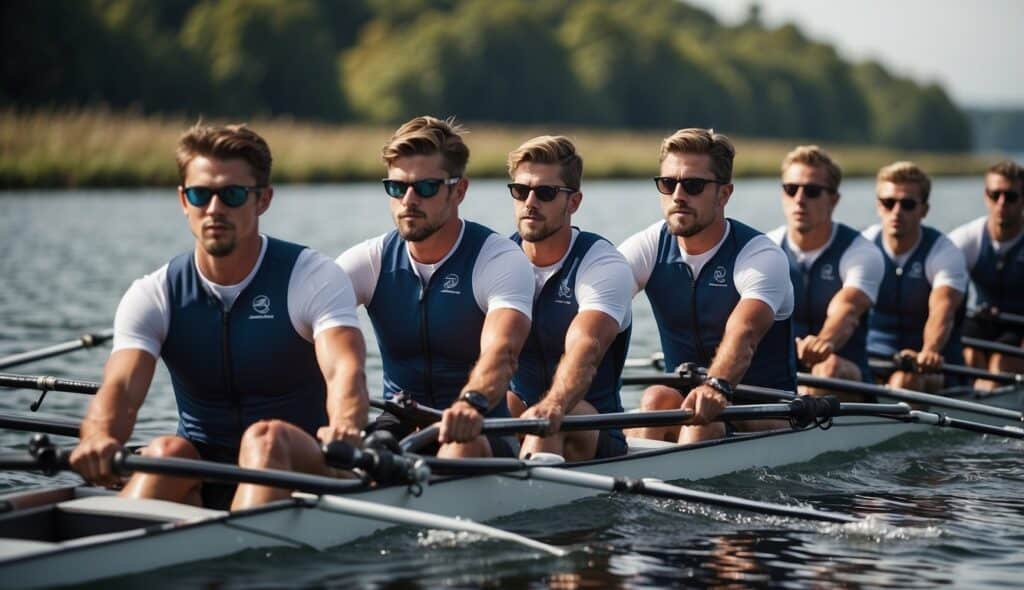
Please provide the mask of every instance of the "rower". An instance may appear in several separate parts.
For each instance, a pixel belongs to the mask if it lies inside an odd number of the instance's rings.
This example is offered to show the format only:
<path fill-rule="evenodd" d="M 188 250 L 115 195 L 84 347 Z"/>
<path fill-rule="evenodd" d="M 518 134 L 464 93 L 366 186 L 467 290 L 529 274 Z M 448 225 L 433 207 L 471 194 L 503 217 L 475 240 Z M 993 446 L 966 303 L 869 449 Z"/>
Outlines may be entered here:
<path fill-rule="evenodd" d="M 696 412 L 695 426 L 637 429 L 627 434 L 652 439 L 691 442 L 725 436 L 726 426 L 713 421 L 731 401 L 732 388 L 739 383 L 791 390 L 796 388 L 796 360 L 790 318 L 793 307 L 793 292 L 786 255 L 768 237 L 737 221 L 726 218 L 724 210 L 734 190 L 731 180 L 735 148 L 726 136 L 703 129 L 682 129 L 663 141 L 660 156 L 660 175 L 655 180 L 665 218 L 629 238 L 619 247 L 633 269 L 634 294 L 644 288 L 651 303 L 659 331 L 666 369 L 670 371 L 686 361 L 708 367 L 706 382 L 685 394 L 667 386 L 652 386 L 645 391 L 641 403 L 643 410 L 686 409 Z M 756 429 L 780 425 L 745 422 L 736 426 Z"/>
<path fill-rule="evenodd" d="M 260 234 L 259 219 L 270 207 L 274 192 L 270 182 L 271 152 L 263 138 L 243 125 L 216 127 L 196 125 L 182 136 L 177 147 L 180 205 L 195 238 L 195 248 L 133 283 L 116 309 L 113 346 L 101 385 L 81 425 L 81 442 L 72 454 L 71 465 L 90 482 L 110 486 L 120 483 L 110 464 L 113 456 L 129 438 L 154 374 L 157 357 L 162 358 L 170 374 L 179 414 L 177 435 L 156 437 L 143 451 L 143 455 L 208 460 L 261 468 L 287 469 L 328 475 L 319 443 L 340 439 L 357 443 L 366 421 L 368 406 L 364 369 L 365 350 L 350 280 L 328 258 L 308 248 Z M 289 491 L 252 485 L 233 487 L 162 475 L 135 474 L 124 487 L 121 496 L 160 499 L 218 507 L 245 508 L 287 496 Z"/>
<path fill-rule="evenodd" d="M 984 181 L 985 204 L 989 214 L 954 229 L 948 236 L 964 255 L 974 289 L 974 307 L 1024 315 L 1024 239 L 1024 198 L 1024 169 L 1012 161 L 1002 161 L 987 169 Z M 1016 347 L 1024 346 L 1024 330 L 982 317 L 970 317 L 965 320 L 963 331 L 965 337 L 989 340 Z M 1024 359 L 965 347 L 964 354 L 967 364 L 994 372 L 1024 373 Z M 985 389 L 994 389 L 999 384 L 985 380 L 978 380 L 975 386 Z"/>
<path fill-rule="evenodd" d="M 566 137 L 539 136 L 529 140 L 509 154 L 508 167 L 512 182 L 508 185 L 513 198 L 518 231 L 511 238 L 520 245 L 531 262 L 536 283 L 531 333 L 521 353 L 508 398 L 510 410 L 516 417 L 549 419 L 552 434 L 546 437 L 526 436 L 521 455 L 539 452 L 557 453 L 572 461 L 625 455 L 627 448 L 623 430 L 558 432 L 563 415 L 623 412 L 619 391 L 631 330 L 632 273 L 628 263 L 609 241 L 596 234 L 571 226 L 571 217 L 579 208 L 583 198 L 580 188 L 583 163 L 573 143 Z"/>
<path fill-rule="evenodd" d="M 889 386 L 935 392 L 944 385 L 943 376 L 937 372 L 944 362 L 962 364 L 960 336 L 962 315 L 961 308 L 968 278 L 963 256 L 953 243 L 937 230 L 921 224 L 929 209 L 930 179 L 921 168 L 910 162 L 896 162 L 880 169 L 876 182 L 876 209 L 882 222 L 863 231 L 864 237 L 874 242 L 884 255 L 885 274 L 869 324 L 868 349 L 873 353 L 911 358 L 917 367 L 916 371 L 895 370 L 888 378 Z"/>
<path fill-rule="evenodd" d="M 465 172 L 470 151 L 461 138 L 462 128 L 453 122 L 422 115 L 407 122 L 397 130 L 381 152 L 388 172 L 383 182 L 397 229 L 351 247 L 336 260 L 353 281 L 358 303 L 365 306 L 374 328 L 382 357 L 384 396 L 389 399 L 401 391 L 422 405 L 444 409 L 440 427 L 438 456 L 448 457 L 518 456 L 518 441 L 513 436 L 481 436 L 483 417 L 509 417 L 506 396 L 517 358 L 530 330 L 534 284 L 530 263 L 516 245 L 483 225 L 460 219 L 458 208 L 465 198 L 469 182 Z M 382 413 L 369 430 L 386 430 L 401 439 L 415 429 L 389 413 Z"/>
<path fill-rule="evenodd" d="M 875 300 L 884 272 L 882 254 L 856 230 L 831 219 L 840 198 L 841 169 L 823 149 L 814 145 L 798 146 L 784 158 L 782 165 L 782 208 L 788 223 L 767 234 L 788 256 L 795 297 L 793 321 L 798 363 L 816 376 L 859 381 L 870 377 L 866 344 L 867 322 L 864 316 Z M 817 394 L 832 393 L 825 390 L 801 387 L 801 393 Z M 862 401 L 859 395 L 839 394 L 847 401 Z"/>

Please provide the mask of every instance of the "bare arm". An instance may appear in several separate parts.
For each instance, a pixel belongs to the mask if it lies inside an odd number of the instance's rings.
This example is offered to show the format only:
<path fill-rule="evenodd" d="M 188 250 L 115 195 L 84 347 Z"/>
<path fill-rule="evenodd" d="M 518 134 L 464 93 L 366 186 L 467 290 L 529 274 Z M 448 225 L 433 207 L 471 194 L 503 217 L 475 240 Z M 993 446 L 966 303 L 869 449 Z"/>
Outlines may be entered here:
<path fill-rule="evenodd" d="M 551 387 L 543 400 L 559 404 L 565 414 L 585 397 L 604 355 L 618 334 L 618 323 L 606 313 L 594 310 L 586 310 L 577 314 L 570 325 L 566 335 L 565 352 L 557 367 Z"/>
<path fill-rule="evenodd" d="M 833 350 L 838 350 L 846 344 L 859 325 L 863 315 L 871 306 L 871 300 L 864 292 L 855 287 L 844 287 L 837 292 L 830 302 L 827 310 L 824 324 L 818 335 L 819 339 L 827 341 L 831 346 Z"/>
<path fill-rule="evenodd" d="M 924 327 L 922 352 L 930 352 L 940 354 L 947 343 L 953 328 L 956 312 L 963 300 L 963 293 L 949 286 L 941 286 L 932 290 L 929 299 L 929 309 L 928 318 Z"/>
<path fill-rule="evenodd" d="M 353 444 L 359 444 L 360 432 L 366 425 L 369 404 L 365 373 L 365 344 L 360 330 L 350 327 L 336 327 L 324 331 L 316 337 L 315 348 L 317 359 L 327 385 L 327 412 L 330 423 L 319 430 L 318 437 L 325 442 L 337 439 L 343 439 Z"/>
<path fill-rule="evenodd" d="M 720 345 L 708 370 L 708 375 L 724 379 L 734 386 L 740 382 L 751 364 L 754 353 L 761 340 L 774 323 L 774 312 L 766 303 L 755 299 L 741 299 L 729 316 Z"/>
<path fill-rule="evenodd" d="M 71 463 L 74 469 L 89 481 L 104 485 L 111 485 L 117 482 L 117 477 L 110 471 L 110 459 L 117 450 L 126 443 L 133 430 L 139 410 L 146 396 L 155 371 L 156 360 L 150 353 L 136 349 L 123 349 L 112 354 L 106 365 L 102 384 L 89 406 L 80 428 L 80 442 L 71 456 Z"/>

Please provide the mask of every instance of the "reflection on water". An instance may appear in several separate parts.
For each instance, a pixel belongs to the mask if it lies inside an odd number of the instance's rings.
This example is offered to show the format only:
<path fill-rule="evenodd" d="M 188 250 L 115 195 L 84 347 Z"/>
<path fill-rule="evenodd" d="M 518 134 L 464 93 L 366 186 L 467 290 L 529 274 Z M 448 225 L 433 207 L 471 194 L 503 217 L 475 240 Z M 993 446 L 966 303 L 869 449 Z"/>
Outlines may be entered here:
<path fill-rule="evenodd" d="M 573 550 L 567 559 L 541 558 L 519 547 L 490 541 L 424 545 L 413 530 L 398 529 L 322 553 L 296 550 L 253 551 L 234 557 L 102 583 L 103 588 L 259 587 L 380 588 L 491 587 L 536 588 L 633 588 L 679 586 L 818 588 L 1017 587 L 1024 567 L 1024 471 L 1020 469 L 1021 443 L 944 432 L 906 437 L 874 449 L 832 455 L 813 462 L 777 470 L 756 469 L 696 483 L 693 487 L 766 501 L 797 502 L 843 513 L 878 516 L 878 523 L 861 531 L 636 497 L 590 498 L 566 507 L 511 516 L 496 524 Z M 0 204 L 0 356 L 61 341 L 109 324 L 119 299 L 132 280 L 159 267 L 175 253 L 189 247 L 191 239 L 172 190 L 4 193 Z M 262 227 L 273 235 L 311 245 L 334 257 L 353 243 L 390 229 L 386 198 L 376 183 L 317 187 L 280 186 Z M 658 198 L 647 180 L 585 183 L 585 202 L 574 222 L 618 242 L 659 218 Z M 946 230 L 983 212 L 979 179 L 936 179 L 929 222 Z M 766 231 L 782 222 L 775 179 L 739 180 L 729 213 Z M 498 180 L 473 182 L 463 213 L 504 233 L 513 230 L 511 200 Z M 159 370 L 134 435 L 142 440 L 175 429 L 175 410 L 166 371 Z M 25 371 L 98 380 L 107 351 L 91 349 L 25 366 Z M 838 218 L 860 228 L 873 222 L 873 185 L 864 179 L 845 182 Z M 641 296 L 635 306 L 632 356 L 646 356 L 658 349 L 658 342 L 649 308 Z M 87 396 L 54 393 L 48 396 L 43 411 L 72 417 L 83 414 Z M 0 489 L 54 483 L 36 474 L 0 474 Z M 38 396 L 31 392 L 2 391 L 0 410 L 25 409 Z M 370 332 L 369 384 L 380 388 L 380 362 Z M 0 446 L 24 448 L 25 434 L 0 430 Z M 625 406 L 635 406 L 639 390 L 625 391 Z"/>

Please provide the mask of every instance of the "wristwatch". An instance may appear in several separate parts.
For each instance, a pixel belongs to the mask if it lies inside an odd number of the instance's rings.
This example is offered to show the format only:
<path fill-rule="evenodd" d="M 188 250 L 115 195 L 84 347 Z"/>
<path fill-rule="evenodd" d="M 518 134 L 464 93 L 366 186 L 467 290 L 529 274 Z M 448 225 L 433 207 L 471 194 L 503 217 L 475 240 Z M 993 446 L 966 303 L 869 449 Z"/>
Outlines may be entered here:
<path fill-rule="evenodd" d="M 482 393 L 475 391 L 465 391 L 459 396 L 458 401 L 462 401 L 468 404 L 476 410 L 480 415 L 486 415 L 490 408 L 490 403 L 487 397 Z"/>
<path fill-rule="evenodd" d="M 726 380 L 716 377 L 709 376 L 704 379 L 704 384 L 714 389 L 723 395 L 727 401 L 731 403 L 733 398 L 733 387 Z"/>

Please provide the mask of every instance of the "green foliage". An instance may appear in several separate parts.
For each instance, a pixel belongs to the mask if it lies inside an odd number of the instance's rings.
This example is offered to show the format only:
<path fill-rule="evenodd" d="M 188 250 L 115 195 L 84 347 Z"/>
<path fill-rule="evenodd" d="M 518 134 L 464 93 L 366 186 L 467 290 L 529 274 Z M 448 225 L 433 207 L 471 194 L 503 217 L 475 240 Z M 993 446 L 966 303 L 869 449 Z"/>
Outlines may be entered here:
<path fill-rule="evenodd" d="M 571 123 L 591 126 L 667 130 L 685 126 L 713 126 L 726 132 L 757 136 L 874 143 L 901 148 L 956 150 L 969 146 L 970 122 L 940 87 L 893 76 L 878 64 L 849 64 L 832 47 L 807 38 L 793 25 L 765 29 L 756 4 L 739 27 L 723 27 L 708 13 L 677 0 L 552 0 L 536 2 L 513 0 L 52 0 L 45 2 L 8 2 L 0 5 L 1 103 L 21 108 L 54 105 L 129 107 L 147 112 L 224 115 L 238 120 L 263 115 L 394 124 L 416 114 L 455 115 L 467 120 L 534 124 Z"/>

